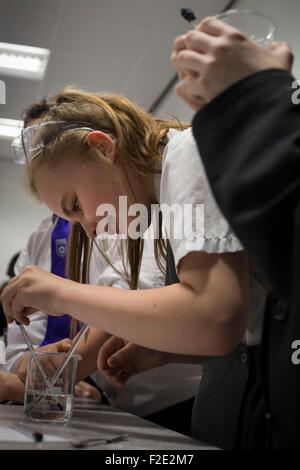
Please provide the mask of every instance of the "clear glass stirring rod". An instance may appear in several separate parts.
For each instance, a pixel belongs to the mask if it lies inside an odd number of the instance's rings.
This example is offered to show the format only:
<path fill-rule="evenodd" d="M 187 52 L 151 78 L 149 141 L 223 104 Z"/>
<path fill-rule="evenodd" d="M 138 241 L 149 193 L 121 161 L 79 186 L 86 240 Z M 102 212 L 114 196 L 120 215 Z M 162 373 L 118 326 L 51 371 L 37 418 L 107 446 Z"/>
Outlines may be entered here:
<path fill-rule="evenodd" d="M 82 327 L 75 342 L 73 344 L 67 354 L 69 355 L 64 358 L 64 359 L 53 376 L 50 381 L 50 386 L 52 386 L 59 377 L 67 365 L 78 346 L 82 338 L 88 330 L 89 329 L 89 325 L 84 325 L 86 326 Z"/>
<path fill-rule="evenodd" d="M 52 385 L 49 381 L 47 376 L 46 375 L 40 362 L 37 357 L 29 337 L 25 329 L 24 325 L 16 321 L 16 322 L 20 329 L 24 339 L 29 349 L 33 359 L 35 362 L 39 370 L 46 385 L 47 389 L 49 389 L 50 393 L 53 394 Z M 63 408 L 61 404 L 57 401 L 56 402 L 58 407 L 62 410 L 63 410 Z"/>

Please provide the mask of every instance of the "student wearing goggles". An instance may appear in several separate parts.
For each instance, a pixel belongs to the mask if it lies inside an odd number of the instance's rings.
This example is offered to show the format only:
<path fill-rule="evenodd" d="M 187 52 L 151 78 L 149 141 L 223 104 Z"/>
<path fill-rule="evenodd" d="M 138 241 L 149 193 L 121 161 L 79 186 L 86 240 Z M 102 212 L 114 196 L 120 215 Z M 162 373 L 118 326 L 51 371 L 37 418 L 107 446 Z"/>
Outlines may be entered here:
<path fill-rule="evenodd" d="M 87 246 L 83 242 L 97 236 L 96 228 L 103 217 L 96 212 L 100 204 L 111 204 L 118 212 L 120 196 L 127 195 L 129 205 L 142 204 L 149 210 L 153 202 L 170 207 L 174 202 L 183 208 L 186 203 L 203 205 L 205 219 L 204 232 L 196 233 L 192 240 L 183 233 L 181 238 L 176 238 L 171 226 L 167 233 L 168 239 L 166 287 L 137 290 L 137 283 L 144 240 L 127 237 L 127 246 L 129 282 L 130 290 L 84 284 L 57 277 L 33 266 L 26 268 L 7 286 L 3 295 L 3 305 L 9 323 L 16 319 L 28 326 L 28 316 L 39 309 L 51 315 L 69 314 L 74 318 L 129 341 L 125 346 L 127 351 L 133 346 L 155 349 L 167 354 L 184 355 L 187 361 L 200 360 L 202 356 L 208 356 L 203 362 L 206 369 L 199 386 L 199 402 L 208 403 L 205 421 L 198 407 L 194 409 L 193 423 L 208 423 L 201 440 L 228 449 L 238 447 L 240 404 L 248 398 L 247 380 L 250 373 L 249 361 L 241 362 L 240 357 L 248 357 L 247 348 L 259 344 L 262 321 L 261 306 L 265 293 L 256 280 L 255 272 L 250 272 L 247 254 L 220 212 L 213 198 L 189 125 L 153 117 L 125 97 L 113 94 L 101 94 L 65 89 L 56 96 L 54 106 L 46 116 L 47 121 L 88 122 L 92 124 L 85 127 L 105 130 L 84 130 L 85 126 L 59 133 L 41 125 L 35 134 L 23 142 L 31 164 L 29 170 L 31 188 L 53 212 L 81 226 L 77 244 L 71 252 L 77 264 L 89 258 L 79 247 Z M 109 375 L 110 365 L 115 370 L 109 358 L 117 346 L 112 337 L 109 354 L 100 352 L 99 362 L 101 369 Z M 153 239 L 157 261 L 164 267 L 166 258 L 161 233 L 159 239 Z M 220 370 L 214 356 L 230 356 L 229 375 L 227 366 Z M 195 226 L 197 212 L 193 211 L 190 222 Z M 259 297 L 254 298 L 250 290 L 254 285 Z M 116 220 L 116 233 L 120 228 L 120 219 Z M 118 372 L 120 378 L 125 372 L 123 366 Z"/>

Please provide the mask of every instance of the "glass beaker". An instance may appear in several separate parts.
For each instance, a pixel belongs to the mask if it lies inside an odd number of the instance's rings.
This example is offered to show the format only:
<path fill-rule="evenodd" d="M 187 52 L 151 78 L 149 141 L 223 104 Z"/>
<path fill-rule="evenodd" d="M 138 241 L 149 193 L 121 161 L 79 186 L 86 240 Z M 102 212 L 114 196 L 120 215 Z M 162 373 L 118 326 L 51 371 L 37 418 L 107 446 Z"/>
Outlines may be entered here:
<path fill-rule="evenodd" d="M 67 353 L 57 353 L 36 351 L 36 355 L 42 366 L 48 381 L 48 386 L 45 382 L 31 354 L 29 355 L 29 359 L 27 371 L 26 386 L 24 404 L 24 412 L 27 417 L 38 420 L 65 422 L 71 420 L 73 409 L 74 391 L 77 369 L 77 363 L 82 357 L 77 354 L 71 355 Z M 57 371 L 61 365 L 63 360 L 69 358 L 69 360 L 66 365 L 62 370 L 57 376 Z"/>
<path fill-rule="evenodd" d="M 277 26 L 271 18 L 261 13 L 250 10 L 242 10 L 235 9 L 231 10 L 228 10 L 223 13 L 215 15 L 215 17 L 238 29 L 244 33 L 253 41 L 267 48 L 268 48 L 273 41 L 275 33 L 278 29 Z"/>

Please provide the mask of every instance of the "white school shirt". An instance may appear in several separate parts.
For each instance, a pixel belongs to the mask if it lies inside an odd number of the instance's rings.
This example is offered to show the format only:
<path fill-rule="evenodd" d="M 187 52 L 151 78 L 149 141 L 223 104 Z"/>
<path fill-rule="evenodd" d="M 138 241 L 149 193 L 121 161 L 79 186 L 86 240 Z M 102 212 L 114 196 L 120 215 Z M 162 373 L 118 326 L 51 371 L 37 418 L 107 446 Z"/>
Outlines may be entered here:
<path fill-rule="evenodd" d="M 213 195 L 201 160 L 196 142 L 192 134 L 192 128 L 181 131 L 174 129 L 170 129 L 167 135 L 168 141 L 164 149 L 161 166 L 161 174 L 155 178 L 155 186 L 157 198 L 161 206 L 165 204 L 169 207 L 175 204 L 179 205 L 183 214 L 187 204 L 194 208 L 193 212 L 186 211 L 184 222 L 188 227 L 190 223 L 194 233 L 192 237 L 182 229 L 180 217 L 176 218 L 173 225 L 168 226 L 164 223 L 164 228 L 173 252 L 176 270 L 181 259 L 190 252 L 197 251 L 203 251 L 209 253 L 215 253 L 236 252 L 244 249 L 240 241 L 234 234 L 227 221 L 222 215 Z M 259 273 L 251 265 L 250 282 L 250 313 L 247 328 L 243 342 L 250 346 L 260 344 L 267 291 L 260 279 Z M 204 217 L 203 224 L 196 223 L 196 213 L 195 208 L 197 204 L 204 208 Z M 173 238 L 181 233 L 181 238 Z"/>
<path fill-rule="evenodd" d="M 201 375 L 201 364 L 167 364 L 139 374 L 133 377 L 121 388 L 107 381 L 103 375 L 97 371 L 91 375 L 95 382 L 105 393 L 111 405 L 140 416 L 146 416 L 167 407 L 194 397 L 197 391 Z M 19 273 L 27 264 L 36 265 L 47 271 L 51 271 L 51 236 L 54 226 L 52 222 L 52 215 L 43 220 L 37 230 L 31 236 L 26 247 L 21 253 L 15 266 L 15 274 Z M 127 283 L 113 270 L 95 248 L 92 253 L 91 260 L 90 280 L 92 284 L 98 284 L 122 288 L 128 288 Z M 158 268 L 154 258 L 153 247 L 153 240 L 145 241 L 145 246 L 140 275 L 139 284 L 140 289 L 160 287 L 164 285 L 164 277 Z M 6 350 L 6 359 L 5 370 L 11 372 L 20 356 L 26 351 L 27 347 L 20 332 L 19 328 L 14 322 L 8 325 L 8 344 Z M 26 328 L 34 347 L 38 347 L 44 339 L 47 327 L 47 315 L 40 311 L 30 316 L 30 325 Z M 113 265 L 122 270 L 122 266 L 116 240 L 109 240 L 106 252 Z"/>

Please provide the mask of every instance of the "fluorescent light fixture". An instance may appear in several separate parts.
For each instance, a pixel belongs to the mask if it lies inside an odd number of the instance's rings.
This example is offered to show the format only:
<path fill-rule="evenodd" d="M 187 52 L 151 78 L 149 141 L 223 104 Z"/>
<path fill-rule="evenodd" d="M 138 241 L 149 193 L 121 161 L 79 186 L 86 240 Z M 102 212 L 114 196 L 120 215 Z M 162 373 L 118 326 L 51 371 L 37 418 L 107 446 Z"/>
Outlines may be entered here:
<path fill-rule="evenodd" d="M 4 139 L 11 140 L 20 135 L 21 131 L 23 127 L 23 121 L 19 120 L 7 119 L 0 118 L 0 139 Z"/>
<path fill-rule="evenodd" d="M 47 49 L 21 45 L 0 42 L 0 75 L 5 75 L 39 80 L 43 79 L 48 62 L 50 51 Z"/>

